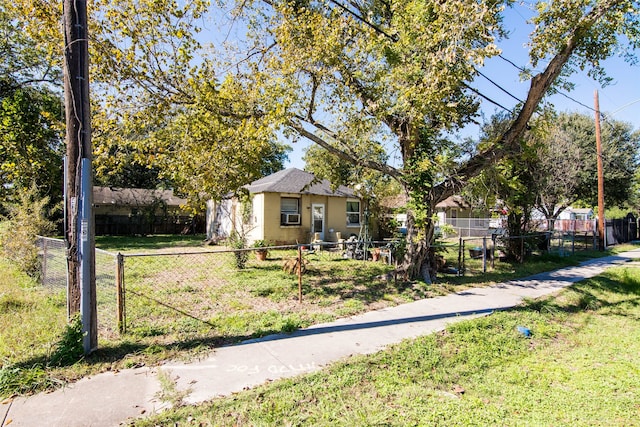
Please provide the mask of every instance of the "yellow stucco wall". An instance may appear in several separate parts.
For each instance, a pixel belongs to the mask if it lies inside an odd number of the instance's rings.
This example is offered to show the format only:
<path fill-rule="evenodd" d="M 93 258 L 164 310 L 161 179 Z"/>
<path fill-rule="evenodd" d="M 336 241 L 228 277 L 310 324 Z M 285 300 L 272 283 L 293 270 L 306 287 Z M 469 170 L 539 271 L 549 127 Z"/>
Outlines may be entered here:
<path fill-rule="evenodd" d="M 324 241 L 337 241 L 337 232 L 341 232 L 342 238 L 348 238 L 351 233 L 358 235 L 360 227 L 347 227 L 346 212 L 346 198 L 340 197 L 274 193 L 261 193 L 253 195 L 253 209 L 252 228 L 249 234 L 251 240 L 263 239 L 276 244 L 285 244 L 309 242 L 314 238 L 311 233 L 312 215 L 312 205 L 317 204 L 324 205 L 325 215 L 325 224 Z M 301 225 L 280 225 L 281 197 L 300 198 Z"/>

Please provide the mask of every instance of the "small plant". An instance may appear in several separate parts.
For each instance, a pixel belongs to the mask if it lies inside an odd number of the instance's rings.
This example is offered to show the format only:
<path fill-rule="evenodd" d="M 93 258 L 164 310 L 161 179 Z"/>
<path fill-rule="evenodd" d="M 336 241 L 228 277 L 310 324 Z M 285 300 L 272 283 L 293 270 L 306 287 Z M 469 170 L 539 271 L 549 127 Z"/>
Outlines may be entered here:
<path fill-rule="evenodd" d="M 257 248 L 265 248 L 270 246 L 270 244 L 268 241 L 260 239 L 255 241 L 254 242 L 252 246 L 252 247 Z"/>
<path fill-rule="evenodd" d="M 82 359 L 84 353 L 82 323 L 79 316 L 74 316 L 66 327 L 51 357 L 50 362 L 52 366 L 64 366 L 71 365 Z"/>
<path fill-rule="evenodd" d="M 50 202 L 48 197 L 41 198 L 38 194 L 36 185 L 19 191 L 17 201 L 4 204 L 4 208 L 9 212 L 5 225 L 0 229 L 0 253 L 15 263 L 20 270 L 35 278 L 39 276 L 39 268 L 38 249 L 35 243 L 37 235 L 50 235 L 55 229 L 55 223 L 47 218 L 53 213 L 48 211 L 47 206 Z"/>
<path fill-rule="evenodd" d="M 228 243 L 231 248 L 236 249 L 234 253 L 235 264 L 237 269 L 244 269 L 248 260 L 249 252 L 245 250 L 247 247 L 247 241 L 245 236 L 237 231 L 233 231 L 229 236 Z"/>
<path fill-rule="evenodd" d="M 174 409 L 184 405 L 184 398 L 188 396 L 191 391 L 191 389 L 181 391 L 177 389 L 176 379 L 171 378 L 170 374 L 160 369 L 157 377 L 160 384 L 161 390 L 156 394 L 157 398 L 164 402 L 170 403 Z"/>
<path fill-rule="evenodd" d="M 257 248 L 256 255 L 258 260 L 264 261 L 267 257 L 268 255 L 268 251 L 266 248 L 270 246 L 269 242 L 268 242 L 264 240 L 257 240 L 253 243 L 252 247 Z"/>

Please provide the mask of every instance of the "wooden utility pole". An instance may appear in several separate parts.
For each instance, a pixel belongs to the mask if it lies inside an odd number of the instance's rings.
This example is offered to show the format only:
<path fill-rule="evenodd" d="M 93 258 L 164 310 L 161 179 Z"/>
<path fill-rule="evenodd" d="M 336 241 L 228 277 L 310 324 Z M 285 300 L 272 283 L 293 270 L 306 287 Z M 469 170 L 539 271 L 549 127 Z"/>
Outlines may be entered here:
<path fill-rule="evenodd" d="M 95 237 L 92 206 L 91 133 L 89 90 L 89 70 L 87 8 L 86 0 L 64 0 L 63 5 L 64 33 L 64 79 L 66 126 L 65 202 L 65 235 L 67 243 L 68 281 L 68 311 L 69 317 L 80 312 L 83 326 L 85 355 L 97 348 L 97 324 L 95 270 Z"/>
<path fill-rule="evenodd" d="M 605 251 L 605 234 L 604 201 L 604 187 L 603 168 L 600 121 L 600 115 L 598 91 L 596 90 L 594 94 L 595 124 L 596 145 L 597 153 L 597 172 L 598 194 L 598 220 L 599 242 L 599 251 Z"/>

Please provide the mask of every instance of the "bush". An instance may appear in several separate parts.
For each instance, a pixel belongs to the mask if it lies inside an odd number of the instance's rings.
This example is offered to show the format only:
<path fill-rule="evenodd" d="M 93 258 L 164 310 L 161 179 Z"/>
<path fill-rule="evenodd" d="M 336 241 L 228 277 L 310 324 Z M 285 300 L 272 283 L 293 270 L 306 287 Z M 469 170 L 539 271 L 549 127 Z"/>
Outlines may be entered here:
<path fill-rule="evenodd" d="M 80 316 L 76 315 L 65 328 L 56 346 L 55 350 L 51 356 L 51 366 L 65 366 L 70 365 L 80 360 L 84 354 L 82 323 Z"/>
<path fill-rule="evenodd" d="M 49 220 L 47 206 L 49 202 L 49 197 L 39 198 L 36 186 L 32 186 L 31 188 L 20 190 L 16 202 L 3 204 L 8 214 L 0 230 L 0 243 L 2 247 L 2 255 L 16 264 L 19 269 L 33 277 L 37 277 L 39 272 L 38 251 L 36 240 L 36 235 L 51 235 L 55 230 L 55 223 Z"/>
<path fill-rule="evenodd" d="M 235 264 L 237 269 L 244 269 L 248 260 L 249 252 L 243 249 L 247 249 L 247 239 L 243 234 L 236 231 L 232 231 L 228 240 L 229 246 L 237 250 L 234 252 L 235 258 Z"/>

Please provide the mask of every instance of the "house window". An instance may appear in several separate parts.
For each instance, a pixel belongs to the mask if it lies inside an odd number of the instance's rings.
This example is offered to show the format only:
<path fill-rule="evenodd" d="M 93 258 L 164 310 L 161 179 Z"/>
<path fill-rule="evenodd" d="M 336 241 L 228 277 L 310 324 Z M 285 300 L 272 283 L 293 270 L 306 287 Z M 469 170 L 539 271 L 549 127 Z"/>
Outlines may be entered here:
<path fill-rule="evenodd" d="M 287 198 L 283 197 L 281 200 L 281 225 L 300 225 L 301 221 L 300 214 L 300 199 L 296 198 Z"/>
<path fill-rule="evenodd" d="M 346 203 L 346 208 L 347 226 L 360 226 L 360 201 L 348 200 Z"/>

